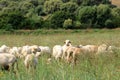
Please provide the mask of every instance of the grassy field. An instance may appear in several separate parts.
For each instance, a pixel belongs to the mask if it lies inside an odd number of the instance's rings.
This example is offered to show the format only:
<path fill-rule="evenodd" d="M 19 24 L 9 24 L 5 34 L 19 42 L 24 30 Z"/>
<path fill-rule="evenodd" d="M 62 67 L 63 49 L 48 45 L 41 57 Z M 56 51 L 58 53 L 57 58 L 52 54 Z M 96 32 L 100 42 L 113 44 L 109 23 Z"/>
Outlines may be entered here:
<path fill-rule="evenodd" d="M 53 59 L 52 60 L 51 64 L 46 64 L 47 55 L 40 57 L 38 66 L 37 67 L 36 71 L 31 72 L 27 73 L 25 68 L 23 64 L 23 60 L 18 60 L 19 64 L 19 69 L 16 73 L 16 75 L 10 72 L 6 72 L 0 71 L 0 80 L 119 80 L 120 78 L 120 51 L 116 51 L 112 54 L 108 54 L 97 56 L 90 56 L 86 55 L 80 56 L 78 63 L 76 66 L 69 65 L 66 63 L 62 61 L 58 62 Z M 108 45 L 113 45 L 119 47 L 120 47 L 120 31 L 118 30 L 77 30 L 71 31 L 73 30 L 65 31 L 59 30 L 61 31 L 43 31 L 39 33 L 30 32 L 29 34 L 15 34 L 17 33 L 11 34 L 0 34 L 0 45 L 2 45 L 4 44 L 11 47 L 14 46 L 22 46 L 27 44 L 30 45 L 37 44 L 35 45 L 49 46 L 51 49 L 54 45 L 58 44 L 63 45 L 64 40 L 68 39 L 72 41 L 72 45 L 76 45 L 83 44 L 81 45 L 92 44 L 99 45 L 103 43 L 107 44 Z"/>

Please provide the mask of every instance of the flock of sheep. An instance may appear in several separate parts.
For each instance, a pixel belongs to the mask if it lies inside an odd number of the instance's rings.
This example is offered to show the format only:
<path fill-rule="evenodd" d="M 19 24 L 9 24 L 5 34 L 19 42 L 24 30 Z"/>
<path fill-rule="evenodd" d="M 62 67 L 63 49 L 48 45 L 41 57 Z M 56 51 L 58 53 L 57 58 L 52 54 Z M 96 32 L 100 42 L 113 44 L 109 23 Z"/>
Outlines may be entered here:
<path fill-rule="evenodd" d="M 50 55 L 50 57 L 48 60 L 50 62 L 52 58 L 51 57 L 54 57 L 56 61 L 57 60 L 62 59 L 68 62 L 69 63 L 73 62 L 72 63 L 76 64 L 77 59 L 80 54 L 86 54 L 93 53 L 97 55 L 103 53 L 113 53 L 113 51 L 115 48 L 118 49 L 119 49 L 119 48 L 111 46 L 107 46 L 106 44 L 102 44 L 98 46 L 96 45 L 88 45 L 82 46 L 84 45 L 74 46 L 72 45 L 70 40 L 65 40 L 64 44 L 63 46 L 59 45 L 55 45 L 51 51 L 51 48 L 47 46 L 42 46 L 34 45 L 30 46 L 28 45 L 20 47 L 13 47 L 11 48 L 5 45 L 2 45 L 0 48 L 0 65 L 2 69 L 5 69 L 10 70 L 14 69 L 15 62 L 18 66 L 17 62 L 19 62 L 16 60 L 21 59 L 25 60 L 24 61 L 23 63 L 27 70 L 28 69 L 31 67 L 36 68 L 36 67 L 38 63 L 38 59 L 41 55 L 46 53 L 46 54 Z"/>

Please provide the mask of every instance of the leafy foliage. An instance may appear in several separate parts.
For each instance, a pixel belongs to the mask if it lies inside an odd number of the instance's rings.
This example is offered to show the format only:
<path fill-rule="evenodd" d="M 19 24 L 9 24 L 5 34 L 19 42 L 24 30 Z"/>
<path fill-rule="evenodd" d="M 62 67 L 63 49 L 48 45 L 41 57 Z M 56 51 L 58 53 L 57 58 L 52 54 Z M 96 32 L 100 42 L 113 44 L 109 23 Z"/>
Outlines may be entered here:
<path fill-rule="evenodd" d="M 120 26 L 120 8 L 113 6 L 109 0 L 0 0 L 0 29 L 4 29 L 8 30 L 13 29 L 13 30 L 20 29 L 42 29 L 40 28 L 53 29 L 64 28 L 64 22 L 67 22 L 64 20 L 71 19 L 72 21 L 72 25 L 73 23 L 72 29 L 89 28 L 116 28 Z M 70 28 L 69 26 L 68 28 Z"/>

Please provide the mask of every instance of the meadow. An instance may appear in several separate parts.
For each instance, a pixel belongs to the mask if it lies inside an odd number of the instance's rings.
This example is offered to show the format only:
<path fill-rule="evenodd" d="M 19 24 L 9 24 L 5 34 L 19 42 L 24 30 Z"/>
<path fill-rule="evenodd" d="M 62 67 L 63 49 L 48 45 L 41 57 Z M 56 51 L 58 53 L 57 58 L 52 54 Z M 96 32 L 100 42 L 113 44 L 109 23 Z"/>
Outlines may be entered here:
<path fill-rule="evenodd" d="M 78 63 L 76 66 L 70 65 L 63 61 L 55 61 L 53 58 L 50 64 L 47 64 L 46 61 L 48 56 L 46 55 L 41 56 L 39 59 L 39 63 L 36 70 L 32 72 L 32 71 L 28 73 L 25 68 L 23 64 L 23 60 L 18 60 L 19 66 L 18 64 L 19 70 L 16 70 L 16 74 L 15 74 L 11 72 L 4 71 L 0 71 L 0 80 L 119 80 L 120 78 L 120 51 L 118 50 L 110 54 L 105 54 L 97 56 L 85 55 L 80 56 Z M 78 45 L 82 44 L 83 45 L 92 44 L 99 45 L 103 43 L 108 44 L 106 45 L 111 45 L 115 46 L 120 47 L 120 31 L 118 30 L 106 30 L 102 29 L 104 30 L 70 30 L 62 31 L 64 30 L 54 31 L 41 31 L 25 33 L 17 33 L 19 32 L 7 34 L 8 33 L 1 33 L 0 36 L 0 46 L 4 44 L 11 47 L 14 46 L 21 46 L 29 44 L 27 45 L 32 45 L 36 44 L 37 45 L 48 46 L 52 49 L 53 46 L 57 44 L 62 45 L 64 44 L 64 40 L 68 39 L 71 40 L 73 46 L 74 45 Z"/>

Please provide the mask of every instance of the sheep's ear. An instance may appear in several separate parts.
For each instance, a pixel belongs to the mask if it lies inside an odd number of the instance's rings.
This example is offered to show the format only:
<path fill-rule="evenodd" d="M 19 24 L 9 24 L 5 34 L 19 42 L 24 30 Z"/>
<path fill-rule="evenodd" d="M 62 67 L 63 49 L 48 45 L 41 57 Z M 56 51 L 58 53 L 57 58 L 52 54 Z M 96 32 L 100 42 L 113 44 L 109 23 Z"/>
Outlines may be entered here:
<path fill-rule="evenodd" d="M 68 42 L 71 43 L 71 41 Z"/>
<path fill-rule="evenodd" d="M 65 41 L 64 42 L 65 44 Z"/>

